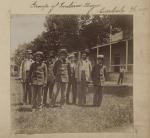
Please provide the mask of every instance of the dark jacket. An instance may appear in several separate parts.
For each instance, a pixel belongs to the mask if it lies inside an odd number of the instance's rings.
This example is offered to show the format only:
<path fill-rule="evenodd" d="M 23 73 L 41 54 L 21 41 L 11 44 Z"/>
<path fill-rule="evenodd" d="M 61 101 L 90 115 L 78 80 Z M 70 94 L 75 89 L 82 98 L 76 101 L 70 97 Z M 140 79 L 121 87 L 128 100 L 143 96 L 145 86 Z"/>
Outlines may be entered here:
<path fill-rule="evenodd" d="M 103 84 L 106 79 L 106 70 L 105 66 L 102 65 L 102 66 L 98 64 L 97 64 L 93 67 L 92 71 L 92 75 L 91 73 L 93 84 L 96 85 L 101 85 L 99 86 L 103 85 Z"/>
<path fill-rule="evenodd" d="M 34 62 L 31 66 L 29 74 L 29 82 L 35 85 L 43 85 L 47 83 L 47 67 L 45 63 L 38 63 Z"/>
<path fill-rule="evenodd" d="M 55 62 L 53 70 L 55 78 L 55 81 L 58 82 L 68 82 L 69 81 L 70 67 L 69 63 L 65 60 L 66 61 L 63 61 L 59 59 Z"/>

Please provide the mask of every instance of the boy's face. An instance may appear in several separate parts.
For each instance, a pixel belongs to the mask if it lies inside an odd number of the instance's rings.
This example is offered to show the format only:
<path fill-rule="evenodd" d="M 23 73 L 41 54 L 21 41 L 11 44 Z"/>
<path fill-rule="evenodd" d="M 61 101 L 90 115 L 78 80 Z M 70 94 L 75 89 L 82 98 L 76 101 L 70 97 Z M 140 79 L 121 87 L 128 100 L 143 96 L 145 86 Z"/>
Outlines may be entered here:
<path fill-rule="evenodd" d="M 50 57 L 48 57 L 48 62 L 52 63 L 54 60 L 54 58 Z"/>
<path fill-rule="evenodd" d="M 66 59 L 67 55 L 65 53 L 61 53 L 60 56 L 61 59 L 64 60 Z"/>
<path fill-rule="evenodd" d="M 98 60 L 98 64 L 102 64 L 103 63 L 103 59 L 99 58 Z"/>
<path fill-rule="evenodd" d="M 32 54 L 30 53 L 28 53 L 27 56 L 28 59 L 31 59 L 32 58 Z"/>
<path fill-rule="evenodd" d="M 87 56 L 84 52 L 82 55 L 82 59 L 85 60 Z"/>
<path fill-rule="evenodd" d="M 76 58 L 75 60 L 75 57 L 71 57 L 70 60 L 71 62 L 75 62 Z"/>
<path fill-rule="evenodd" d="M 41 55 L 36 55 L 36 60 L 37 62 L 41 62 L 42 60 L 42 59 Z"/>

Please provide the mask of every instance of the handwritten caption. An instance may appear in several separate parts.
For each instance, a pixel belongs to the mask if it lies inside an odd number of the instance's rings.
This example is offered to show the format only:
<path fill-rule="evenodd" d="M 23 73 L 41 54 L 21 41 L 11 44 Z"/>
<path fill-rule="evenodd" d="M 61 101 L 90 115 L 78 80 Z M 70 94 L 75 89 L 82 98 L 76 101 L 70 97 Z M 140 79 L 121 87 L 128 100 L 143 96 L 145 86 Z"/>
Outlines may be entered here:
<path fill-rule="evenodd" d="M 70 10 L 75 9 L 79 10 L 79 8 L 84 8 L 85 12 L 85 14 L 89 14 L 93 12 L 94 10 L 94 13 L 101 14 L 118 13 L 124 13 L 128 12 L 132 13 L 141 11 L 142 12 L 143 12 L 148 9 L 144 7 L 144 8 L 137 5 L 132 6 L 128 7 L 124 6 L 126 5 L 118 6 L 114 6 L 110 8 L 107 7 L 100 4 L 95 4 L 90 2 L 84 3 L 78 3 L 73 1 L 71 2 L 60 2 L 58 1 L 54 4 L 45 3 L 42 1 L 41 1 L 36 0 L 31 3 L 30 8 L 38 9 L 44 11 L 45 11 L 49 14 L 51 13 L 55 13 L 56 10 L 63 9 L 68 9 Z"/>

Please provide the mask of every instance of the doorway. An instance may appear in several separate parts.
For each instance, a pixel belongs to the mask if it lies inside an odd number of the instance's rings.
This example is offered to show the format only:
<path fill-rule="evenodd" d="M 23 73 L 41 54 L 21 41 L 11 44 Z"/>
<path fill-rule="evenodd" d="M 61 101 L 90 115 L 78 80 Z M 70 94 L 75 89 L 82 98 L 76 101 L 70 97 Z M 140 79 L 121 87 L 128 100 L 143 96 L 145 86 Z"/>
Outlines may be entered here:
<path fill-rule="evenodd" d="M 115 54 L 114 57 L 114 66 L 115 64 L 114 68 L 114 72 L 120 72 L 120 54 Z"/>

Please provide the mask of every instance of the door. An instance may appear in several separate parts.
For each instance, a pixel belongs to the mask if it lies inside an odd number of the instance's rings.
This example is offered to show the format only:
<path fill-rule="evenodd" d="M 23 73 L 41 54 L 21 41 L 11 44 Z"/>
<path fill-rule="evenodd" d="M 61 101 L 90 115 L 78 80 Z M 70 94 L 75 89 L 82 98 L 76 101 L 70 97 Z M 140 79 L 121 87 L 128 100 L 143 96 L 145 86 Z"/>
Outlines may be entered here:
<path fill-rule="evenodd" d="M 120 55 L 119 54 L 115 54 L 114 57 L 114 65 L 117 65 L 115 66 L 114 67 L 114 72 L 119 72 L 120 70 L 120 65 L 119 67 L 120 63 Z"/>

